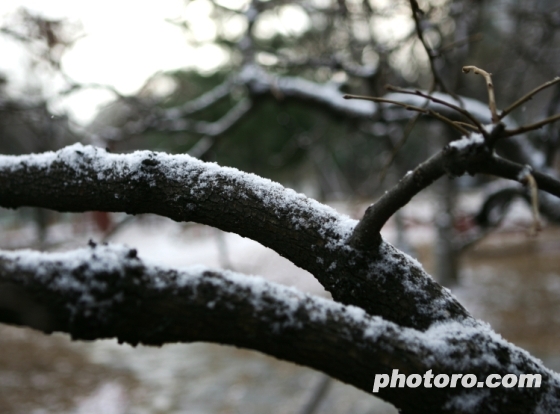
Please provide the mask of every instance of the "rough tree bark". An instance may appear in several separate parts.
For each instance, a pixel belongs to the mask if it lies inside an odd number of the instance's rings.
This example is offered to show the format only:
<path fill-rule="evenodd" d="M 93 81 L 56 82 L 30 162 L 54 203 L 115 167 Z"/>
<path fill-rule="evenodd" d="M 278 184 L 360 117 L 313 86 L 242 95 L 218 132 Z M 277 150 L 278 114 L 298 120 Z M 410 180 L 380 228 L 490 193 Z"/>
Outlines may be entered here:
<path fill-rule="evenodd" d="M 225 271 L 183 271 L 158 268 L 140 261 L 134 250 L 112 246 L 95 246 L 69 253 L 4 252 L 0 254 L 0 281 L 2 288 L 47 317 L 39 318 L 10 310 L 5 300 L 2 304 L 1 321 L 32 326 L 45 332 L 63 331 L 78 339 L 117 338 L 122 342 L 158 345 L 169 342 L 211 341 L 255 349 L 280 358 L 312 367 L 366 391 L 372 390 L 374 375 L 399 369 L 401 373 L 474 373 L 481 382 L 490 374 L 542 374 L 541 388 L 385 388 L 378 394 L 406 413 L 465 412 L 553 412 L 560 403 L 560 379 L 529 354 L 502 339 L 483 323 L 475 320 L 446 289 L 435 283 L 417 262 L 370 232 L 380 228 L 388 216 L 428 184 L 443 174 L 483 171 L 505 176 L 518 174 L 523 167 L 500 159 L 486 149 L 483 141 L 475 136 L 445 149 L 404 178 L 392 191 L 370 208 L 359 224 L 331 209 L 268 180 L 180 155 L 176 156 L 145 151 L 127 155 L 116 155 L 78 144 L 53 153 L 13 157 L 0 156 L 0 204 L 5 207 L 34 206 L 63 211 L 123 211 L 131 214 L 154 213 L 180 221 L 197 221 L 259 241 L 315 275 L 337 302 L 329 302 L 285 288 Z M 534 174 L 541 187 L 558 196 L 560 186 L 550 176 Z"/>

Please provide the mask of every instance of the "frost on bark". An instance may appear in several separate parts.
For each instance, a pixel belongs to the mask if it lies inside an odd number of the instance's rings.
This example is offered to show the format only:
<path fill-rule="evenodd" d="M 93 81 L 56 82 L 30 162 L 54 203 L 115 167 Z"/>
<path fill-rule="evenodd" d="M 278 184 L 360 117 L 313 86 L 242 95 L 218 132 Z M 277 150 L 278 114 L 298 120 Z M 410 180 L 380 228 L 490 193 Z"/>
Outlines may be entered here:
<path fill-rule="evenodd" d="M 54 153 L 0 158 L 0 204 L 5 207 L 34 206 L 63 211 L 119 211 L 133 214 L 154 213 L 180 221 L 197 221 L 251 238 L 271 248 L 313 274 L 333 296 L 334 302 L 303 294 L 295 290 L 226 271 L 197 268 L 180 271 L 153 266 L 140 260 L 133 249 L 115 246 L 94 246 L 68 253 L 0 252 L 0 281 L 3 292 L 9 292 L 19 306 L 0 296 L 2 322 L 31 326 L 46 332 L 60 331 L 70 333 L 76 339 L 118 338 L 121 343 L 159 345 L 170 342 L 210 341 L 249 348 L 317 369 L 370 393 L 375 375 L 399 369 L 400 373 L 473 373 L 481 380 L 491 373 L 542 374 L 542 388 L 470 388 L 385 388 L 378 395 L 406 412 L 538 412 L 549 412 L 559 404 L 560 379 L 530 355 L 501 338 L 485 324 L 472 318 L 456 299 L 429 276 L 416 261 L 379 238 L 361 234 L 357 222 L 321 204 L 269 180 L 181 155 L 174 156 L 144 151 L 126 155 L 109 154 L 103 150 L 77 144 Z M 377 210 L 381 217 L 413 196 L 417 190 L 450 168 L 446 161 L 453 160 L 453 169 L 460 170 L 465 159 L 480 170 L 516 169 L 516 165 L 504 165 L 475 150 L 479 142 L 473 139 L 451 146 L 404 178 L 384 202 L 368 212 L 363 221 L 379 224 L 373 212 Z M 547 177 L 535 176 L 544 183 Z"/>

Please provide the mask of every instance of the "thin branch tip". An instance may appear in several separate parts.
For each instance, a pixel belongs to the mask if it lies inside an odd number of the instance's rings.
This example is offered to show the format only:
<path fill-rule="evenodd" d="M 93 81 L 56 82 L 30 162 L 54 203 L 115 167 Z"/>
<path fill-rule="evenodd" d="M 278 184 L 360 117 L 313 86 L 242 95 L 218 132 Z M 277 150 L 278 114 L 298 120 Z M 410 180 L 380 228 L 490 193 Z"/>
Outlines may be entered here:
<path fill-rule="evenodd" d="M 535 95 L 541 91 L 560 82 L 560 77 L 558 76 L 553 79 L 540 85 L 516 101 L 500 113 L 499 118 L 502 119 L 514 110 L 520 106 L 524 103 L 532 99 L 534 95 Z"/>
<path fill-rule="evenodd" d="M 493 81 L 492 83 L 491 73 L 472 65 L 467 66 L 463 66 L 462 71 L 466 74 L 471 73 L 471 69 L 475 75 L 480 75 L 484 77 L 486 83 L 488 94 L 489 108 L 491 112 L 491 118 L 493 123 L 499 122 L 501 118 L 498 114 L 496 102 L 494 92 Z"/>

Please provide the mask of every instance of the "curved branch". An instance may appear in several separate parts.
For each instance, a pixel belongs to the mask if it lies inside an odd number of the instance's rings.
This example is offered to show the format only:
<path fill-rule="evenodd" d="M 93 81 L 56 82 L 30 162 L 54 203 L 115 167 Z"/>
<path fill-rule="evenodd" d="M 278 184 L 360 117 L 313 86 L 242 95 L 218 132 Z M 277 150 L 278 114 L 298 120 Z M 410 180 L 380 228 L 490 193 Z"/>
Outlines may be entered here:
<path fill-rule="evenodd" d="M 398 184 L 389 190 L 376 202 L 368 207 L 362 219 L 355 228 L 350 241 L 351 244 L 357 247 L 364 246 L 373 246 L 379 244 L 381 241 L 380 231 L 389 218 L 398 210 L 404 206 L 417 194 L 445 174 L 444 164 L 445 154 L 441 151 L 418 166 L 415 170 L 408 173 L 400 180 Z"/>
<path fill-rule="evenodd" d="M 0 312 L 2 322 L 27 325 L 46 332 L 60 331 L 68 333 L 75 339 L 117 338 L 121 343 L 159 345 L 172 342 L 207 341 L 249 348 L 317 369 L 367 392 L 371 392 L 376 374 L 391 374 L 395 368 L 402 374 L 423 374 L 430 369 L 435 374 L 474 373 L 481 382 L 490 374 L 541 374 L 541 388 L 477 388 L 382 388 L 378 395 L 400 408 L 403 413 L 531 412 L 551 410 L 560 403 L 560 379 L 524 351 L 503 340 L 486 325 L 471 320 L 465 324 L 454 322 L 436 325 L 424 332 L 402 327 L 377 317 L 371 317 L 361 309 L 304 294 L 294 289 L 270 283 L 258 278 L 198 267 L 181 271 L 166 269 L 143 263 L 130 248 L 116 246 L 96 246 L 92 243 L 89 248 L 64 253 L 0 252 L 0 283 L 5 290 L 9 288 L 47 317 L 38 321 L 20 312 Z M 5 311 L 6 303 L 0 302 Z"/>
<path fill-rule="evenodd" d="M 346 244 L 356 222 L 317 202 L 271 181 L 233 169 L 202 162 L 186 155 L 170 155 L 145 151 L 124 155 L 109 154 L 103 150 L 77 144 L 54 153 L 24 156 L 0 156 L 0 205 L 5 207 L 36 206 L 62 211 L 109 211 L 133 214 L 153 213 L 179 221 L 195 221 L 248 237 L 272 249 L 311 273 L 339 302 L 359 306 L 374 315 L 378 315 L 402 325 L 425 329 L 435 322 L 452 319 L 459 320 L 471 317 L 454 297 L 429 277 L 418 263 L 386 243 L 377 244 L 375 249 L 355 249 Z"/>

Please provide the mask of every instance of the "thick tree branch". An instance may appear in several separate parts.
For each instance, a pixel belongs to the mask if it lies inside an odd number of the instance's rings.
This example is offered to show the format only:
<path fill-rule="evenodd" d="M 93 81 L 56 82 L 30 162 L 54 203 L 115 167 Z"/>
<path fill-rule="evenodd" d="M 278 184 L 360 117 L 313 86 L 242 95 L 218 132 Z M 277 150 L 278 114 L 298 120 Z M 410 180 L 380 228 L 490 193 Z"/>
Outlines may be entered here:
<path fill-rule="evenodd" d="M 77 144 L 54 153 L 14 157 L 0 156 L 0 205 L 5 207 L 36 206 L 62 211 L 112 211 L 132 214 L 153 213 L 179 221 L 194 221 L 209 225 L 253 239 L 272 249 L 313 274 L 338 302 L 360 306 L 372 315 L 380 315 L 401 325 L 424 329 L 438 321 L 470 319 L 469 314 L 450 294 L 427 275 L 418 263 L 386 243 L 376 244 L 375 249 L 353 249 L 346 243 L 356 222 L 317 202 L 268 180 L 233 169 L 202 162 L 186 155 L 173 156 L 145 151 L 127 155 L 108 154 L 103 150 Z"/>
<path fill-rule="evenodd" d="M 481 382 L 490 374 L 541 374 L 541 388 L 475 388 L 382 388 L 378 395 L 397 406 L 404 413 L 466 413 L 499 412 L 522 413 L 551 410 L 560 403 L 560 380 L 524 351 L 503 340 L 486 325 L 472 320 L 437 324 L 425 332 L 402 327 L 377 317 L 371 317 L 361 309 L 303 294 L 292 288 L 276 285 L 255 277 L 247 277 L 231 272 L 196 268 L 179 271 L 161 268 L 143 263 L 132 249 L 116 246 L 92 246 L 88 248 L 64 253 L 0 252 L 0 284 L 43 315 L 42 319 L 34 318 L 28 306 L 25 313 L 0 299 L 0 321 L 30 326 L 48 333 L 58 331 L 69 333 L 75 339 L 117 338 L 120 343 L 158 345 L 175 342 L 207 341 L 254 349 L 282 359 L 315 368 L 367 392 L 371 392 L 375 374 L 391 374 L 395 368 L 403 374 L 423 374 L 430 369 L 434 375 L 464 372 L 475 374 Z M 472 404 L 465 404 L 465 399 L 471 400 Z"/>

